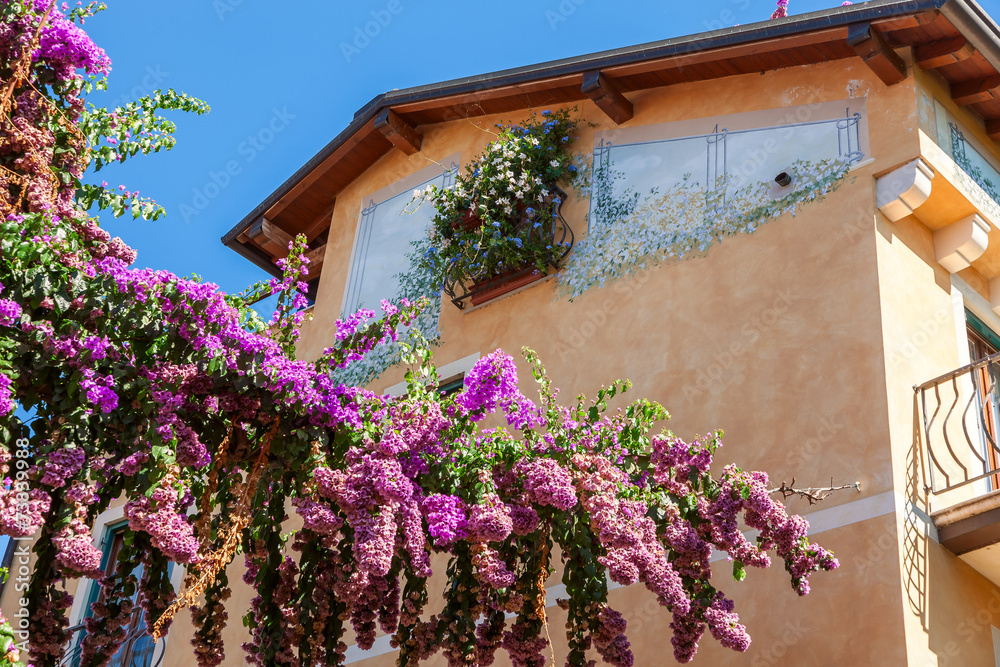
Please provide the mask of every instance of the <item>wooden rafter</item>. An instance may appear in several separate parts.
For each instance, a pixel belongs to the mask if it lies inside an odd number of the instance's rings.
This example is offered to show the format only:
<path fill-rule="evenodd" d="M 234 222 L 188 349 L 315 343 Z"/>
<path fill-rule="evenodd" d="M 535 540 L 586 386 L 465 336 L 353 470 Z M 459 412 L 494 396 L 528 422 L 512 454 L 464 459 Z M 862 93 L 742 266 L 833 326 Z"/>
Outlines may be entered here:
<path fill-rule="evenodd" d="M 633 104 L 597 69 L 584 73 L 581 91 L 588 96 L 612 121 L 619 125 L 633 118 L 634 113 Z"/>
<path fill-rule="evenodd" d="M 308 266 L 309 270 L 308 277 L 309 281 L 319 276 L 322 270 L 326 252 L 327 244 L 324 244 L 316 248 L 310 250 L 304 255 L 309 261 Z"/>
<path fill-rule="evenodd" d="M 869 23 L 861 23 L 850 26 L 848 33 L 847 42 L 864 61 L 873 72 L 888 86 L 902 82 L 906 77 L 906 66 L 903 60 L 886 42 L 880 31 Z"/>
<path fill-rule="evenodd" d="M 994 118 L 992 119 L 986 119 L 985 124 L 987 135 L 995 141 L 1000 141 L 1000 118 Z"/>
<path fill-rule="evenodd" d="M 966 106 L 995 99 L 996 93 L 995 89 L 1000 86 L 1000 74 L 966 81 L 957 82 L 951 86 L 951 98 L 959 105 Z"/>
<path fill-rule="evenodd" d="M 285 258 L 289 252 L 289 244 L 293 241 L 292 236 L 272 223 L 261 215 L 247 230 L 248 239 L 275 258 Z"/>
<path fill-rule="evenodd" d="M 914 51 L 914 58 L 917 65 L 924 69 L 934 69 L 966 60 L 975 54 L 975 49 L 964 37 L 960 36 L 955 38 L 937 41 L 917 46 Z"/>
<path fill-rule="evenodd" d="M 401 150 L 407 155 L 412 155 L 420 151 L 422 140 L 422 134 L 414 127 L 389 108 L 384 108 L 376 115 L 374 125 L 392 144 Z"/>

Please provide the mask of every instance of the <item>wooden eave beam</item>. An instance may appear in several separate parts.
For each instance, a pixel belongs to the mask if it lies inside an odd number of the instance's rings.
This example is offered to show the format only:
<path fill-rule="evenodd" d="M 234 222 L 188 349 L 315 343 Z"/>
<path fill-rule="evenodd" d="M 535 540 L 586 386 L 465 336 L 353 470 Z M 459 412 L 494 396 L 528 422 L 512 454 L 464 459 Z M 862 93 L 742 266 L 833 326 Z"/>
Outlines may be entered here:
<path fill-rule="evenodd" d="M 996 98 L 996 88 L 1000 86 L 1000 74 L 951 84 L 951 96 L 955 103 L 964 106 L 989 101 Z"/>
<path fill-rule="evenodd" d="M 480 90 L 449 95 L 444 95 L 430 99 L 393 105 L 398 113 L 406 113 L 428 111 L 456 106 L 469 106 L 469 115 L 483 101 L 524 95 L 526 101 L 524 106 L 529 107 L 527 96 L 534 93 L 545 92 L 564 87 L 579 86 L 581 82 L 581 74 L 575 73 L 551 78 L 524 82 L 504 86 L 492 87 L 484 84 Z M 465 117 L 457 117 L 453 120 L 459 120 Z"/>
<path fill-rule="evenodd" d="M 633 104 L 598 70 L 592 70 L 584 73 L 581 90 L 613 121 L 619 125 L 633 118 L 634 114 Z"/>
<path fill-rule="evenodd" d="M 317 165 L 296 184 L 283 194 L 281 198 L 267 209 L 264 214 L 271 219 L 277 218 L 283 210 L 303 192 L 308 189 L 327 172 L 333 168 L 367 138 L 370 133 L 374 131 L 373 121 L 369 122 L 350 137 L 334 152 Z M 332 192 L 329 196 L 333 197 L 338 193 Z"/>
<path fill-rule="evenodd" d="M 609 76 L 616 78 L 658 72 L 663 72 L 692 66 L 773 53 L 805 47 L 812 47 L 841 42 L 846 39 L 848 32 L 846 26 L 837 27 L 783 37 L 761 42 L 724 47 L 703 51 L 675 55 L 655 60 L 642 60 L 632 63 L 603 68 L 602 72 Z"/>
<path fill-rule="evenodd" d="M 917 65 L 924 69 L 934 69 L 963 61 L 975 54 L 975 48 L 963 36 L 919 45 L 914 49 L 914 58 Z"/>
<path fill-rule="evenodd" d="M 378 130 L 395 146 L 401 150 L 407 155 L 412 155 L 420 151 L 422 140 L 422 134 L 413 126 L 389 108 L 384 108 L 374 118 L 374 128 Z"/>
<path fill-rule="evenodd" d="M 1000 118 L 993 118 L 991 119 L 985 119 L 985 128 L 988 136 L 995 141 L 1000 141 Z"/>
<path fill-rule="evenodd" d="M 252 224 L 247 233 L 249 240 L 276 259 L 287 257 L 289 251 L 288 247 L 292 240 L 292 236 L 262 216 Z"/>
<path fill-rule="evenodd" d="M 304 255 L 309 261 L 308 267 L 309 271 L 308 276 L 309 281 L 319 276 L 322 270 L 326 252 L 327 244 L 322 245 L 309 251 Z"/>
<path fill-rule="evenodd" d="M 847 42 L 863 60 L 874 73 L 889 87 L 906 80 L 906 65 L 902 58 L 888 45 L 880 32 L 869 23 L 861 23 L 850 26 L 848 33 Z"/>
<path fill-rule="evenodd" d="M 940 11 L 936 9 L 932 9 L 921 13 L 872 21 L 872 25 L 884 34 L 886 33 L 917 28 L 930 24 L 936 21 L 940 15 Z"/>
<path fill-rule="evenodd" d="M 326 229 L 331 225 L 333 212 L 335 208 L 336 202 L 333 203 L 323 213 L 318 216 L 311 226 L 307 228 L 302 232 L 306 237 L 307 242 L 310 243 L 315 239 Z"/>

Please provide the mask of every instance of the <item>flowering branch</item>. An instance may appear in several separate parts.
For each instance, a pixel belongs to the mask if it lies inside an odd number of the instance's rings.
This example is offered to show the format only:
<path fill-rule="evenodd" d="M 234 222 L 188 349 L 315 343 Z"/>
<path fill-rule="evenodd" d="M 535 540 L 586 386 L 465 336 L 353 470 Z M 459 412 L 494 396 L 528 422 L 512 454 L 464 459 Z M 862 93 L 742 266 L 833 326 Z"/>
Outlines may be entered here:
<path fill-rule="evenodd" d="M 818 503 L 837 491 L 851 489 L 856 489 L 860 494 L 861 490 L 861 483 L 857 482 L 850 484 L 839 486 L 834 486 L 832 478 L 830 487 L 806 488 L 795 488 L 795 478 L 793 477 L 791 483 L 787 485 L 784 481 L 780 486 L 769 490 L 768 494 L 776 494 L 780 493 L 784 499 L 794 496 L 807 499 L 810 505 Z"/>

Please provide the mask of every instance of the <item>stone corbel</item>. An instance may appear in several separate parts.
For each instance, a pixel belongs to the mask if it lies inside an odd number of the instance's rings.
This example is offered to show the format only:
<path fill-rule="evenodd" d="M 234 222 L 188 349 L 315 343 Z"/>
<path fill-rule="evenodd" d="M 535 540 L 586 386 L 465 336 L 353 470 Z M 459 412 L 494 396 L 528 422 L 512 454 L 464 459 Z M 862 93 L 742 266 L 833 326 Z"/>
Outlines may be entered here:
<path fill-rule="evenodd" d="M 935 173 L 922 159 L 918 158 L 877 179 L 876 186 L 877 204 L 882 213 L 894 223 L 910 215 L 929 198 L 931 190 L 931 181 Z"/>
<path fill-rule="evenodd" d="M 956 273 L 968 267 L 985 252 L 988 243 L 989 223 L 977 214 L 972 214 L 934 232 L 934 240 L 937 261 L 951 273 Z"/>

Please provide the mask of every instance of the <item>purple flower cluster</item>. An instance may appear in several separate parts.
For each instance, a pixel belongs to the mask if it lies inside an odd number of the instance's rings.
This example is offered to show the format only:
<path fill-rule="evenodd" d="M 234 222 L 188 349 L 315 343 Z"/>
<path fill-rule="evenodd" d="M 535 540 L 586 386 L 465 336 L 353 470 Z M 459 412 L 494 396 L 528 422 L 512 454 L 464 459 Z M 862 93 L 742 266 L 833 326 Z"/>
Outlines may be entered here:
<path fill-rule="evenodd" d="M 472 421 L 479 422 L 499 407 L 505 412 L 508 424 L 520 429 L 526 429 L 544 424 L 539 408 L 519 391 L 517 371 L 513 358 L 499 349 L 479 360 L 467 374 L 464 381 L 465 387 L 455 398 L 455 403 L 467 413 Z"/>
<path fill-rule="evenodd" d="M 428 526 L 428 532 L 438 547 L 446 547 L 456 541 L 467 538 L 466 526 L 468 519 L 468 512 L 466 504 L 456 496 L 441 494 L 434 494 L 424 498 L 421 503 L 423 512 L 426 517 Z"/>
<path fill-rule="evenodd" d="M 85 393 L 88 401 L 103 413 L 110 413 L 118 407 L 118 394 L 111 388 L 115 385 L 113 378 L 109 375 L 102 376 L 89 369 L 82 370 L 83 378 L 80 383 L 80 387 Z"/>
<path fill-rule="evenodd" d="M 149 458 L 149 454 L 143 451 L 139 451 L 128 455 L 121 460 L 115 467 L 121 474 L 130 477 L 138 473 L 141 467 Z"/>
<path fill-rule="evenodd" d="M 183 426 L 178 429 L 177 436 L 177 462 L 181 465 L 191 466 L 195 468 L 204 468 L 212 461 L 206 447 L 200 440 L 197 433 L 189 427 Z"/>
<path fill-rule="evenodd" d="M 41 60 L 54 69 L 58 77 L 66 80 L 76 77 L 76 69 L 83 69 L 89 74 L 109 74 L 111 67 L 111 62 L 104 50 L 96 46 L 84 30 L 71 21 L 59 9 L 53 8 L 48 22 L 42 32 L 38 50 L 35 55 L 35 60 Z M 34 0 L 35 12 L 43 14 L 48 6 L 47 0 Z"/>
<path fill-rule="evenodd" d="M 536 459 L 526 459 L 517 465 L 516 472 L 522 478 L 524 489 L 530 501 L 545 506 L 549 506 L 566 512 L 577 505 L 577 497 L 571 474 L 555 461 L 547 458 Z"/>
<path fill-rule="evenodd" d="M 13 412 L 16 407 L 13 397 L 12 386 L 12 380 L 6 375 L 0 374 L 0 418 Z"/>
<path fill-rule="evenodd" d="M 512 587 L 516 579 L 515 574 L 511 572 L 496 550 L 484 544 L 473 546 L 472 564 L 476 567 L 476 579 L 483 585 L 493 589 L 502 589 Z"/>
<path fill-rule="evenodd" d="M 18 324 L 22 314 L 22 310 L 20 305 L 13 301 L 5 299 L 0 299 L 0 326 L 15 326 Z"/>
<path fill-rule="evenodd" d="M 175 562 L 193 564 L 199 562 L 198 543 L 191 525 L 177 510 L 178 492 L 167 483 L 163 483 L 148 497 L 142 496 L 128 501 L 125 506 L 125 515 L 132 530 L 141 531 L 150 535 L 153 545 Z"/>
<path fill-rule="evenodd" d="M 466 527 L 470 541 L 479 542 L 502 542 L 512 533 L 513 525 L 510 510 L 495 493 L 485 495 L 480 504 L 474 505 L 470 508 L 468 521 Z"/>
<path fill-rule="evenodd" d="M 61 570 L 72 575 L 96 578 L 104 575 L 101 568 L 102 552 L 94 546 L 91 531 L 85 522 L 80 518 L 74 518 L 70 523 L 56 531 L 52 538 L 54 544 L 58 551 L 56 561 Z"/>
<path fill-rule="evenodd" d="M 86 459 L 85 451 L 78 447 L 67 447 L 51 453 L 44 461 L 40 483 L 56 488 L 64 486 L 68 480 L 81 471 Z"/>
<path fill-rule="evenodd" d="M 624 473 L 603 457 L 577 454 L 573 460 L 580 470 L 579 476 L 583 490 L 581 498 L 584 509 L 589 513 L 595 534 L 606 554 L 597 559 L 607 569 L 612 580 L 626 585 L 642 581 L 661 603 L 676 614 L 688 614 L 692 604 L 686 593 L 680 576 L 667 559 L 667 555 L 657 535 L 655 523 L 648 517 L 646 504 L 640 501 L 619 499 L 615 496 L 624 481 Z"/>
<path fill-rule="evenodd" d="M 28 489 L 27 482 L 19 480 L 0 489 L 0 534 L 16 537 L 25 537 L 33 535 L 43 524 L 51 506 L 51 498 L 46 492 L 36 488 Z M 7 475 L 12 457 L 9 451 L 0 446 L 0 475 Z"/>
<path fill-rule="evenodd" d="M 605 604 L 598 613 L 599 629 L 593 636 L 594 646 L 606 663 L 619 667 L 632 667 L 635 662 L 630 643 L 625 635 L 627 623 L 622 615 Z"/>
<path fill-rule="evenodd" d="M 313 500 L 307 497 L 297 497 L 292 499 L 292 503 L 298 513 L 303 519 L 304 527 L 320 535 L 335 536 L 343 525 L 343 520 L 334 513 L 327 504 Z"/>
<path fill-rule="evenodd" d="M 734 611 L 734 603 L 719 593 L 713 600 L 711 604 L 704 614 L 705 621 L 714 638 L 718 640 L 723 646 L 739 652 L 745 652 L 749 647 L 751 640 L 744 626 L 739 623 L 739 617 Z"/>

